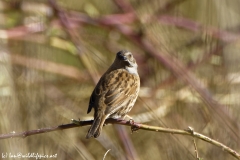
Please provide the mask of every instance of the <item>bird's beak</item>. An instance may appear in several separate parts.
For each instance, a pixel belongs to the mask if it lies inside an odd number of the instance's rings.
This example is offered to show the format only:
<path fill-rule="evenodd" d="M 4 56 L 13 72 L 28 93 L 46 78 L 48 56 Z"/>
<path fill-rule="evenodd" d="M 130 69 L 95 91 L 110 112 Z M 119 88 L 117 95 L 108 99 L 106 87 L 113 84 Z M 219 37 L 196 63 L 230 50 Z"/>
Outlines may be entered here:
<path fill-rule="evenodd" d="M 121 54 L 120 56 L 119 54 L 119 58 L 122 60 L 127 61 L 127 57 Z"/>

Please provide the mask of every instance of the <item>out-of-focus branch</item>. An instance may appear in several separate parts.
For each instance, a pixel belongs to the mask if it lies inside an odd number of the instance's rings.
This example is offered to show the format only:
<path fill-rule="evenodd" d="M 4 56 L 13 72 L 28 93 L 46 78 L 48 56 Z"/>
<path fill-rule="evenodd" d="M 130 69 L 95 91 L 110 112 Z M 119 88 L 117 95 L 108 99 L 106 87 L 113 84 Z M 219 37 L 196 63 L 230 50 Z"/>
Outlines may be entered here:
<path fill-rule="evenodd" d="M 66 14 L 63 9 L 58 6 L 55 0 L 49 0 L 49 3 L 54 10 L 59 19 L 59 22 L 60 20 L 62 26 L 64 27 L 66 32 L 68 33 L 70 38 L 71 38 L 72 41 L 75 45 L 78 50 L 80 55 L 82 54 L 82 50 L 81 46 L 79 42 L 80 39 L 78 35 L 75 31 L 71 26 L 69 22 L 69 20 Z"/>
<path fill-rule="evenodd" d="M 186 135 L 194 137 L 202 140 L 221 148 L 233 156 L 238 159 L 240 159 L 240 154 L 236 152 L 236 151 L 217 141 L 206 136 L 196 132 L 192 129 L 190 130 L 189 128 L 185 130 L 173 129 L 160 127 L 156 126 L 152 126 L 135 122 L 131 121 L 120 120 L 114 119 L 107 119 L 104 124 L 117 124 L 122 125 L 131 126 L 132 131 L 135 131 L 141 129 L 141 130 L 145 130 L 157 132 L 175 134 Z M 67 129 L 85 126 L 93 124 L 93 120 L 89 120 L 83 121 L 72 120 L 73 123 L 65 124 L 57 126 L 28 131 L 16 133 L 13 131 L 12 133 L 6 134 L 2 134 L 0 135 L 0 139 L 17 138 L 23 138 L 34 135 L 39 134 L 50 132 Z"/>
<path fill-rule="evenodd" d="M 21 26 L 20 26 L 6 30 L 0 30 L 0 38 L 5 39 L 15 39 L 24 37 L 25 35 L 39 32 L 43 31 L 47 28 L 40 22 L 36 22 L 38 23 L 32 23 L 27 25 Z"/>
<path fill-rule="evenodd" d="M 225 42 L 231 42 L 236 41 L 240 39 L 240 35 L 238 34 L 223 30 L 214 27 L 208 26 L 204 26 L 192 20 L 187 18 L 171 16 L 167 15 L 156 16 L 152 16 L 147 18 L 145 22 L 146 24 L 158 21 L 162 23 L 163 24 L 182 28 L 193 32 L 197 32 L 202 33 L 215 38 L 221 40 Z M 117 24 L 121 24 L 121 28 L 122 27 L 128 23 L 132 23 L 136 21 L 136 15 L 132 12 L 120 14 L 115 14 L 104 16 L 101 17 L 97 19 L 93 19 L 85 14 L 74 12 L 70 12 L 70 16 L 71 15 L 68 19 L 76 22 L 89 24 L 96 25 L 100 25 L 104 27 L 111 28 L 115 28 Z"/>
<path fill-rule="evenodd" d="M 134 13 L 134 10 L 132 6 L 131 6 L 129 1 L 127 0 L 115 0 L 113 1 L 123 12 L 127 13 L 125 12 L 130 12 Z"/>
<path fill-rule="evenodd" d="M 157 10 L 156 14 L 160 14 L 165 13 L 170 11 L 175 7 L 179 6 L 181 2 L 182 3 L 187 0 L 173 0 L 175 1 L 170 1 L 168 2 L 162 7 Z"/>
<path fill-rule="evenodd" d="M 195 32 L 202 32 L 205 34 L 210 36 L 221 40 L 225 42 L 229 42 L 236 41 L 240 39 L 240 35 L 238 34 L 236 34 L 222 30 L 212 27 L 205 27 L 201 25 L 201 24 L 189 19 L 181 17 L 177 17 L 166 15 L 162 15 L 157 18 L 161 23 L 173 26 L 179 27 Z"/>
<path fill-rule="evenodd" d="M 81 39 L 74 28 L 72 28 L 70 24 L 71 24 L 67 15 L 63 10 L 62 8 L 58 6 L 55 0 L 48 0 L 49 3 L 54 10 L 59 19 L 60 22 L 63 27 L 68 34 L 71 40 L 75 46 L 78 52 L 79 57 L 86 68 L 87 68 L 89 73 L 91 77 L 95 84 L 98 81 L 100 76 L 96 70 L 92 68 L 91 63 L 88 59 L 86 55 L 86 54 L 83 53 L 87 51 L 81 43 Z"/>
<path fill-rule="evenodd" d="M 182 79 L 183 80 L 188 84 L 193 87 L 200 96 L 201 99 L 203 100 L 210 110 L 213 117 L 217 119 L 217 121 L 221 122 L 221 123 L 226 125 L 233 132 L 230 132 L 235 138 L 237 142 L 239 139 L 238 128 L 235 122 L 236 122 L 228 113 L 226 110 L 227 107 L 217 102 L 209 91 L 204 84 L 201 83 L 195 75 L 182 64 L 179 60 L 172 56 L 166 53 L 162 53 L 158 51 L 155 50 L 153 46 L 149 42 L 145 41 L 141 41 L 141 43 L 144 49 L 150 54 L 154 57 L 167 68 L 177 77 Z"/>
<path fill-rule="evenodd" d="M 204 62 L 208 59 L 212 57 L 212 55 L 216 54 L 222 51 L 224 47 L 224 45 L 220 44 L 221 45 L 217 45 L 215 48 L 208 52 L 203 54 L 204 56 L 200 59 L 195 62 L 197 63 L 192 63 L 187 66 L 188 71 L 189 70 L 193 70 L 194 69 Z M 158 89 L 160 89 L 160 88 L 168 86 L 175 82 L 178 79 L 172 75 L 173 76 L 170 76 L 162 82 L 156 87 L 155 88 L 152 92 L 152 95 L 155 95 Z"/>
<path fill-rule="evenodd" d="M 62 64 L 60 64 L 48 61 L 38 59 L 34 58 L 27 57 L 20 55 L 15 54 L 11 54 L 11 59 L 12 63 L 26 67 L 30 67 L 31 68 L 45 71 L 57 74 L 64 76 L 81 81 L 88 79 L 88 77 L 87 75 L 83 76 L 83 75 L 79 70 L 74 67 Z M 1 56 L 0 58 L 1 60 Z"/>
<path fill-rule="evenodd" d="M 141 159 L 138 156 L 137 152 L 132 142 L 132 138 L 131 140 L 129 133 L 128 135 L 126 129 L 122 126 L 117 126 L 115 127 L 117 130 L 117 134 L 118 132 L 119 137 L 121 140 L 121 142 L 125 149 L 126 155 L 128 155 L 128 159 L 134 160 L 137 159 Z"/>

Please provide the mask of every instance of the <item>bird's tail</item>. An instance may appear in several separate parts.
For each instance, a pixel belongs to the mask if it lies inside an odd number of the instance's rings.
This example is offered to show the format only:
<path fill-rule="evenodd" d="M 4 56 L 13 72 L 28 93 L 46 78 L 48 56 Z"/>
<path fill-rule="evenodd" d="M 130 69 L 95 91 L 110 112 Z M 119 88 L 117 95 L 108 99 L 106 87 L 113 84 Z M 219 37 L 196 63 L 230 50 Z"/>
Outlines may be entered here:
<path fill-rule="evenodd" d="M 93 123 L 88 131 L 87 135 L 86 136 L 87 140 L 88 139 L 92 137 L 97 138 L 100 134 L 106 118 L 104 117 L 106 116 L 97 116 L 96 118 L 95 116 Z"/>

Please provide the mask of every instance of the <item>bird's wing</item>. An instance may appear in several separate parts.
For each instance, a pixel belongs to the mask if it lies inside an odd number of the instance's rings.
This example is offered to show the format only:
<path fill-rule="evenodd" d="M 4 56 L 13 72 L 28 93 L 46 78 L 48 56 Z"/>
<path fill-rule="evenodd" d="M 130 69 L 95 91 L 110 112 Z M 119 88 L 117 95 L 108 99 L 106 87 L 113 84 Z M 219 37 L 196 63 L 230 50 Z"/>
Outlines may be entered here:
<path fill-rule="evenodd" d="M 137 76 L 134 75 L 129 73 L 124 69 L 120 69 L 112 71 L 101 78 L 95 88 L 91 96 L 87 113 L 91 112 L 91 111 L 94 106 L 95 105 L 99 105 L 99 101 L 103 101 L 105 107 L 105 114 L 111 114 L 123 106 L 127 105 L 131 99 L 137 95 L 136 93 L 139 89 L 137 84 L 138 80 L 139 80 Z"/>
<path fill-rule="evenodd" d="M 97 105 L 100 97 L 102 97 L 103 91 L 104 78 L 105 76 L 103 75 L 100 79 L 93 91 L 90 98 L 89 105 L 87 112 L 87 114 L 91 112 L 91 111 L 95 104 L 96 105 Z"/>
<path fill-rule="evenodd" d="M 138 86 L 138 77 L 135 75 L 128 73 L 126 70 L 122 69 L 118 69 L 120 70 L 115 70 L 113 71 L 108 75 L 104 85 L 106 85 L 106 90 L 104 93 L 104 102 L 107 107 L 106 106 L 105 114 L 111 114 L 115 112 L 120 108 L 124 106 L 128 105 L 128 103 L 137 96 Z"/>
<path fill-rule="evenodd" d="M 95 88 L 91 95 L 89 103 L 89 108 L 88 106 L 87 114 L 91 112 L 93 105 L 94 107 L 95 98 L 94 94 Z"/>

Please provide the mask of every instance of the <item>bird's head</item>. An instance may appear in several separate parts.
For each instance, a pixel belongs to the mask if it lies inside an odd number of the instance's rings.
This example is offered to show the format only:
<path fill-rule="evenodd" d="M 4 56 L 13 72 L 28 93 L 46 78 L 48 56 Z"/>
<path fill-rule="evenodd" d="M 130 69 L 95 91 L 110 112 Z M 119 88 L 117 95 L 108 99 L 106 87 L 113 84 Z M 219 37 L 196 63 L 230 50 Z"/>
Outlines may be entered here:
<path fill-rule="evenodd" d="M 126 50 L 121 50 L 123 51 L 119 51 L 116 55 L 116 56 L 115 60 L 113 64 L 116 68 L 120 69 L 118 68 L 124 68 L 128 71 L 133 74 L 138 74 L 137 72 L 137 68 L 138 66 L 135 59 L 134 58 L 131 52 L 130 52 Z"/>

